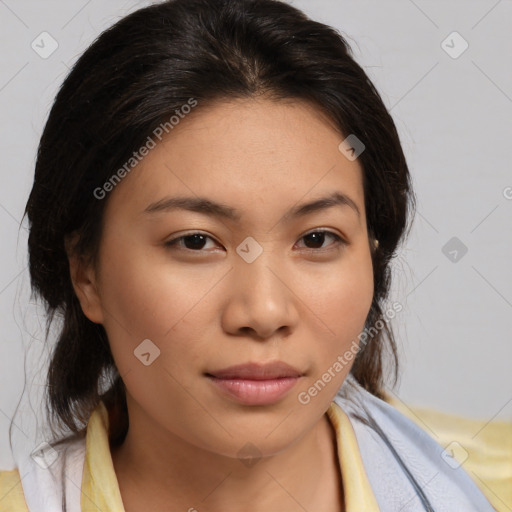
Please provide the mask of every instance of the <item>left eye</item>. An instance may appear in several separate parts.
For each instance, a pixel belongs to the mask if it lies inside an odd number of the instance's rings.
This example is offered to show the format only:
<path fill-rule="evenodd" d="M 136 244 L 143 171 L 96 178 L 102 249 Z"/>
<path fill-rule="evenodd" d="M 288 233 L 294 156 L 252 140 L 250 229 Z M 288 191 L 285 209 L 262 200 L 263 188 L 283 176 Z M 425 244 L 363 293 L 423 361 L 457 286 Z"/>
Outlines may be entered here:
<path fill-rule="evenodd" d="M 318 230 L 309 233 L 303 236 L 300 240 L 309 238 L 313 245 L 318 245 L 322 246 L 326 235 L 331 237 L 335 239 L 335 243 L 330 245 L 340 246 L 338 245 L 347 245 L 347 243 L 338 235 L 329 231 L 325 230 Z M 314 250 L 318 247 L 313 247 Z"/>
<path fill-rule="evenodd" d="M 181 247 L 185 246 L 185 249 L 197 252 L 204 248 L 207 239 L 214 240 L 209 236 L 198 232 L 174 238 L 164 244 L 167 247 L 172 247 L 176 246 Z M 300 238 L 306 240 L 315 247 L 308 247 L 306 248 L 315 250 L 321 248 L 325 240 L 325 235 L 330 236 L 335 239 L 335 243 L 330 245 L 338 246 L 341 245 L 347 245 L 347 242 L 338 235 L 332 232 L 325 230 L 318 230 L 306 234 Z M 183 242 L 182 244 L 178 242 Z"/>

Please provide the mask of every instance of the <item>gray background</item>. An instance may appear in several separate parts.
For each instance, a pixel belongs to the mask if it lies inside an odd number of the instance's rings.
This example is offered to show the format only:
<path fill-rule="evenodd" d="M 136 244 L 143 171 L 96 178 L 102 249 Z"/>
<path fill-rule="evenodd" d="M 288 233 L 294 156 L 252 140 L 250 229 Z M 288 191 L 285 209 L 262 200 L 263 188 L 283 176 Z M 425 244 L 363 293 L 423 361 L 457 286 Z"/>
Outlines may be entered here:
<path fill-rule="evenodd" d="M 317 20 L 336 26 L 348 39 L 357 61 L 365 67 L 395 119 L 411 170 L 418 199 L 418 210 L 412 233 L 393 265 L 395 279 L 390 299 L 404 304 L 394 323 L 402 362 L 402 376 L 394 396 L 408 404 L 431 407 L 488 421 L 512 419 L 511 335 L 512 291 L 511 255 L 512 251 L 512 66 L 512 5 L 510 0 L 460 1 L 392 1 L 298 0 L 291 2 Z M 1 109 L 0 224 L 1 249 L 0 288 L 0 468 L 14 467 L 8 441 L 8 425 L 26 383 L 25 394 L 13 433 L 16 443 L 33 444 L 45 435 L 35 427 L 34 414 L 42 421 L 42 391 L 49 348 L 43 343 L 44 311 L 31 300 L 27 267 L 26 224 L 19 225 L 32 182 L 37 144 L 55 94 L 71 65 L 99 33 L 128 13 L 152 2 L 83 0 L 28 1 L 0 0 L 0 39 L 1 43 L 0 102 Z M 58 49 L 45 60 L 30 47 L 45 30 L 58 42 Z M 447 252 L 457 249 L 457 261 Z M 454 246 L 442 249 L 455 236 Z M 468 48 L 459 55 L 466 40 Z M 468 253 L 460 252 L 463 243 Z"/>

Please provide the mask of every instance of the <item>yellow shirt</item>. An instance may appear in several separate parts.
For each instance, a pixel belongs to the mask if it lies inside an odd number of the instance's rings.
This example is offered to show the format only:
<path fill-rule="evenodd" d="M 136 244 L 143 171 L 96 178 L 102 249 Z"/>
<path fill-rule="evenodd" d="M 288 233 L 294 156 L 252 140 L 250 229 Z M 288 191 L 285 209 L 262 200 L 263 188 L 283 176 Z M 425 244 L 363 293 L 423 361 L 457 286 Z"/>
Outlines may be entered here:
<path fill-rule="evenodd" d="M 87 426 L 85 459 L 82 478 L 81 511 L 86 512 L 125 512 L 110 452 L 108 436 L 108 412 L 101 402 L 91 415 Z M 338 404 L 332 402 L 326 413 L 336 433 L 338 459 L 342 478 L 346 512 L 379 512 L 379 508 L 364 468 L 353 428 L 348 417 Z M 28 512 L 18 470 L 0 472 L 0 512 Z"/>

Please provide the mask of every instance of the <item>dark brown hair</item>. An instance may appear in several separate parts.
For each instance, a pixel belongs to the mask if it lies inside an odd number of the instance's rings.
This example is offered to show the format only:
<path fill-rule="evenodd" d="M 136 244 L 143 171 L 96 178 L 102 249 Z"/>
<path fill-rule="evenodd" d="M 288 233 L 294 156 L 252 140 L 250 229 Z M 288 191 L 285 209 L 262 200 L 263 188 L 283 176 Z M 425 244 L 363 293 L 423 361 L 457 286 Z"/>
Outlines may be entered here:
<path fill-rule="evenodd" d="M 351 55 L 351 49 L 338 30 L 312 20 L 295 8 L 279 0 L 170 0 L 135 11 L 101 34 L 76 62 L 56 96 L 39 144 L 33 186 L 25 210 L 29 220 L 29 266 L 33 293 L 43 298 L 47 316 L 47 334 L 57 316 L 62 322 L 48 371 L 47 408 L 53 423 L 82 436 L 89 416 L 100 400 L 104 400 L 110 412 L 112 442 L 121 442 L 128 428 L 125 388 L 116 369 L 104 327 L 89 320 L 83 313 L 72 286 L 65 242 L 73 233 L 79 236 L 75 252 L 95 263 L 101 236 L 102 215 L 108 198 L 99 201 L 92 192 L 101 186 L 141 147 L 151 132 L 191 98 L 199 102 L 197 109 L 222 99 L 247 98 L 264 95 L 274 100 L 297 99 L 315 104 L 345 136 L 353 134 L 365 144 L 365 150 L 358 158 L 362 167 L 368 234 L 380 242 L 372 252 L 375 292 L 365 327 L 370 328 L 383 318 L 383 307 L 389 291 L 391 276 L 390 263 L 404 234 L 415 202 L 408 169 L 395 125 L 372 82 Z M 384 327 L 362 345 L 351 370 L 360 385 L 382 398 L 386 376 L 397 378 L 398 363 L 394 335 L 388 322 L 383 320 Z M 391 363 L 384 371 L 385 360 Z"/>

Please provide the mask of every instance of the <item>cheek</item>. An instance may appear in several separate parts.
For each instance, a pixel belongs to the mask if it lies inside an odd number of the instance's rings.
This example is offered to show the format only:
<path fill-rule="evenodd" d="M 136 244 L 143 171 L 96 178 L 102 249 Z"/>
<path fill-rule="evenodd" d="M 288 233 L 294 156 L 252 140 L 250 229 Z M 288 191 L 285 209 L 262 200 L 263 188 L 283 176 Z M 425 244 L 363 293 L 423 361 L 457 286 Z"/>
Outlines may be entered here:
<path fill-rule="evenodd" d="M 317 286 L 309 285 L 308 298 L 308 304 L 318 320 L 317 324 L 320 330 L 318 334 L 319 342 L 315 350 L 318 357 L 314 373 L 316 377 L 325 372 L 338 360 L 338 356 L 343 356 L 347 351 L 352 350 L 348 358 L 344 358 L 344 368 L 335 370 L 335 383 L 340 384 L 352 365 L 359 342 L 359 336 L 362 331 L 372 303 L 374 287 L 372 266 L 370 256 L 364 253 L 358 254 L 354 253 L 353 258 L 334 268 L 328 276 L 317 282 Z"/>
<path fill-rule="evenodd" d="M 102 292 L 102 303 L 107 311 L 107 316 L 113 317 L 109 322 L 114 330 L 116 318 L 124 323 L 126 330 L 136 337 L 153 337 L 160 339 L 183 318 L 197 300 L 207 290 L 204 280 L 200 281 L 197 271 L 195 275 L 166 259 L 165 252 L 160 252 L 160 249 L 150 248 L 146 251 L 119 244 L 114 258 L 103 267 Z"/>
<path fill-rule="evenodd" d="M 190 276 L 169 264 L 125 247 L 125 251 L 119 250 L 114 264 L 104 266 L 102 285 L 102 303 L 105 313 L 105 326 L 115 364 L 129 392 L 137 402 L 159 410 L 164 402 L 183 409 L 187 407 L 187 394 L 182 390 L 184 368 L 193 368 L 201 353 L 202 345 L 194 341 L 201 340 L 200 325 L 193 321 L 194 307 L 206 293 L 211 284 L 204 280 L 197 282 L 197 276 Z"/>
<path fill-rule="evenodd" d="M 208 292 L 223 275 L 223 271 L 200 272 L 192 265 L 187 268 L 166 258 L 165 252 L 152 248 L 146 252 L 117 242 L 115 249 L 111 246 L 111 262 L 102 266 L 102 290 L 101 299 L 105 314 L 105 326 L 115 361 L 121 374 L 133 369 L 140 370 L 140 361 L 135 358 L 135 354 L 142 342 L 148 339 L 160 350 L 156 366 L 164 365 L 170 372 L 179 371 L 179 361 L 184 366 L 194 361 L 202 349 L 203 331 L 205 325 L 211 325 L 211 317 L 215 313 L 208 299 Z M 197 321 L 199 313 L 201 317 L 201 323 Z"/>
<path fill-rule="evenodd" d="M 339 265 L 333 267 L 332 272 L 326 273 L 315 283 L 312 279 L 308 285 L 307 297 L 313 311 L 318 314 L 329 328 L 327 332 L 339 339 L 345 339 L 349 335 L 362 329 L 372 302 L 374 289 L 373 272 L 370 256 L 363 252 L 354 253 Z"/>

